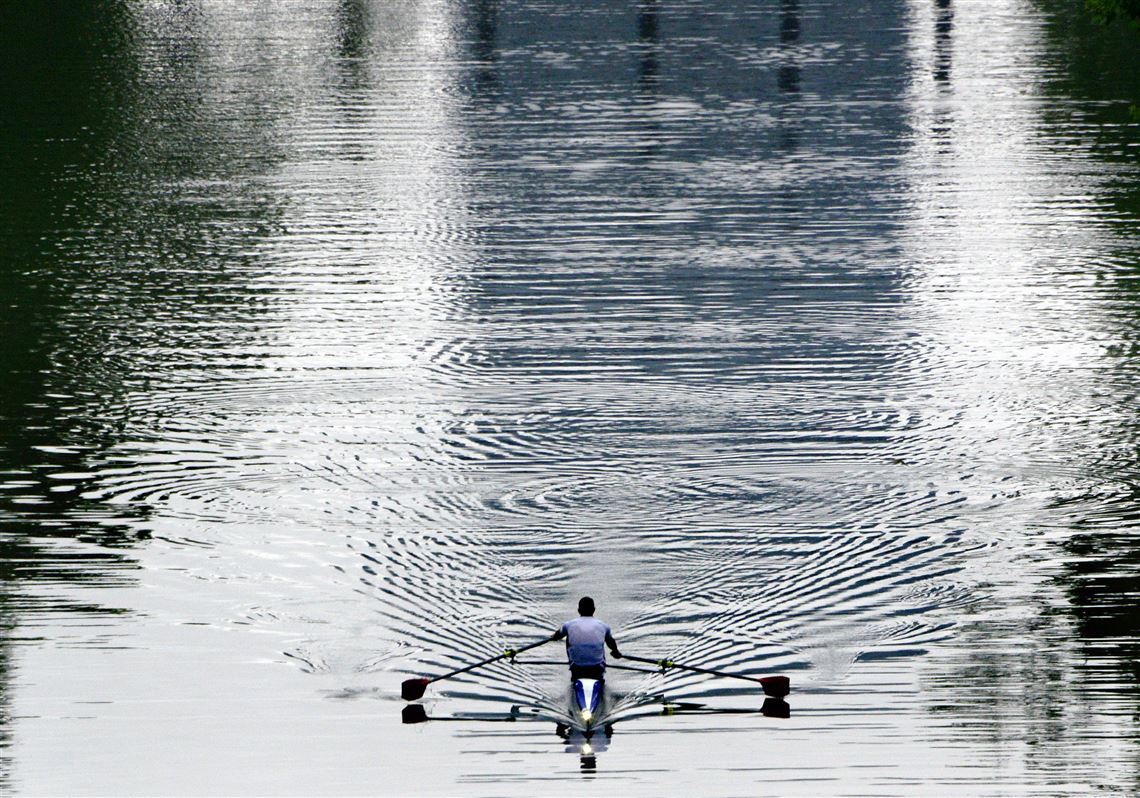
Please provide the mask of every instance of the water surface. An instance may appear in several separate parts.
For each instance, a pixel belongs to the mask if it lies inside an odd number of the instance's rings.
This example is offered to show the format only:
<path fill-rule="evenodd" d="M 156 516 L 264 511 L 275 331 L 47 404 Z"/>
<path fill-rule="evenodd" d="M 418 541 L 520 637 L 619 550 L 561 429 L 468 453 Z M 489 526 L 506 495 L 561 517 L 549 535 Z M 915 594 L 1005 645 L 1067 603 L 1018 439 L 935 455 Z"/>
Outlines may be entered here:
<path fill-rule="evenodd" d="M 1136 595 L 1138 223 L 1135 36 L 1087 29 L 1059 4 L 946 0 L 857 4 L 799 0 L 718 6 L 689 2 L 597 3 L 299 0 L 244 4 L 155 2 L 3 13 L 12 111 L 0 125 L 4 391 L 0 392 L 0 616 L 0 783 L 17 794 L 579 794 L 584 777 L 619 794 L 1063 794 L 1136 789 Z M 400 680 L 453 668 L 547 634 L 591 594 L 627 652 L 728 670 L 791 675 L 790 719 L 731 713 L 660 715 L 655 695 L 723 710 L 760 709 L 757 690 L 700 676 L 613 674 L 622 719 L 585 777 L 578 751 L 553 733 L 566 688 L 560 667 L 497 665 L 429 690 L 432 717 L 524 715 L 519 721 L 401 724 Z"/>

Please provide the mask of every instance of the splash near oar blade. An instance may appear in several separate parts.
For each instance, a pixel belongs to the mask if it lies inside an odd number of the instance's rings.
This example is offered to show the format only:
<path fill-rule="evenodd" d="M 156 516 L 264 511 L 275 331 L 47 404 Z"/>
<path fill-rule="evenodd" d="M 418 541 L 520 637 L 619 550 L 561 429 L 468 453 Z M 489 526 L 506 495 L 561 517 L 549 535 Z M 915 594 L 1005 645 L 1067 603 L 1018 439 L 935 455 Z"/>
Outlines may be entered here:
<path fill-rule="evenodd" d="M 412 701 L 420 699 L 424 694 L 427 687 L 431 680 L 426 678 L 415 678 L 403 680 L 401 687 L 401 696 L 403 700 Z"/>
<path fill-rule="evenodd" d="M 759 681 L 766 695 L 776 698 L 782 698 L 788 695 L 790 691 L 790 679 L 785 676 L 760 677 Z"/>

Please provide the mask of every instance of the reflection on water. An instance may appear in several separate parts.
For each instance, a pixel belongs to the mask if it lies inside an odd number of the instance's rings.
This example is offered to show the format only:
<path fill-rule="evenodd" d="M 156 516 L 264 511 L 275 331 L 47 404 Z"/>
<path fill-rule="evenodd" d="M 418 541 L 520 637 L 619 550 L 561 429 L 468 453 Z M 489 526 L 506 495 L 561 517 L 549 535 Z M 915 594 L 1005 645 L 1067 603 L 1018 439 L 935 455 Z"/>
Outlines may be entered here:
<path fill-rule="evenodd" d="M 974 717 L 968 736 L 1007 757 L 1002 780 L 1021 784 L 1027 772 L 1056 785 L 1099 784 L 1102 751 L 1081 749 L 1088 733 L 1112 734 L 1115 721 L 1107 706 L 1090 710 L 1079 684 L 1081 659 L 1066 617 L 1056 612 L 1066 601 L 1051 577 L 1058 555 L 1048 540 L 1064 518 L 1045 509 L 1052 498 L 1087 479 L 1088 466 L 1070 434 L 1085 417 L 1103 416 L 1088 382 L 1096 371 L 1102 316 L 1084 286 L 1097 268 L 1096 210 L 1078 198 L 1067 202 L 1065 214 L 1052 213 L 1059 193 L 1076 197 L 1095 192 L 1096 176 L 1077 160 L 1056 163 L 1040 130 L 1040 89 L 998 96 L 981 86 L 980 76 L 1007 70 L 1028 88 L 1045 79 L 1041 24 L 1004 10 L 957 4 L 947 45 L 946 9 L 931 8 L 935 72 L 928 79 L 937 87 L 951 62 L 954 66 L 946 95 L 916 84 L 916 109 L 914 255 L 914 313 L 922 320 L 926 347 L 954 368 L 940 369 L 937 384 L 926 367 L 915 370 L 915 389 L 931 393 L 955 432 L 954 440 L 943 440 L 923 459 L 958 462 L 964 478 L 1000 487 L 1002 513 L 973 526 L 970 537 L 982 540 L 992 553 L 974 562 L 974 577 L 986 585 L 985 612 L 962 618 L 944 659 L 958 667 L 926 675 L 928 695 L 949 715 L 965 705 Z M 1000 25 L 1007 34 L 1000 40 L 970 38 L 957 31 Z M 931 737 L 958 740 L 964 735 L 937 726 Z M 1010 724 L 1026 729 L 1011 741 Z M 964 229 L 979 231 L 967 238 L 951 231 Z"/>
<path fill-rule="evenodd" d="M 155 2 L 1 12 L 10 113 L 0 125 L 4 391 L 0 391 L 0 745 L 0 780 L 29 793 L 527 793 L 577 791 L 583 770 L 622 792 L 780 793 L 1028 793 L 1126 789 L 1136 782 L 1135 558 L 1129 532 L 1136 522 L 1136 125 L 1125 121 L 1133 76 L 1061 7 L 975 0 L 911 0 L 854 8 L 825 0 L 710 7 L 664 0 L 582 7 L 527 1 L 303 0 L 247 5 Z M 394 688 L 408 674 L 434 675 L 549 634 L 588 592 L 627 652 L 753 675 L 788 673 L 795 712 L 751 689 L 693 674 L 618 673 L 611 681 L 620 737 L 576 746 L 548 728 L 564 712 L 565 668 L 501 663 L 433 686 L 411 721 Z"/>
<path fill-rule="evenodd" d="M 608 748 L 610 735 L 599 733 L 586 738 L 580 734 L 569 734 L 564 738 L 566 743 L 565 751 L 578 756 L 581 771 L 587 774 L 596 772 L 598 765 L 597 759 L 599 754 L 604 754 Z"/>
<path fill-rule="evenodd" d="M 1105 395 L 1097 409 L 1102 445 L 1089 454 L 1090 483 L 1055 498 L 1052 509 L 1070 520 L 1071 533 L 1064 539 L 1064 564 L 1056 578 L 1074 612 L 1074 634 L 1082 653 L 1080 692 L 1110 710 L 1121 725 L 1133 723 L 1136 716 L 1137 646 L 1140 624 L 1135 611 L 1138 569 L 1132 531 L 1137 521 L 1137 491 L 1133 464 L 1137 438 L 1136 404 L 1129 389 Z M 1048 109 L 1050 117 L 1078 121 L 1078 140 L 1104 161 L 1124 168 L 1120 173 L 1109 173 L 1098 187 L 1096 202 L 1116 220 L 1140 219 L 1140 182 L 1135 179 L 1136 126 L 1128 109 L 1140 96 L 1140 70 L 1118 68 L 1117 63 L 1134 61 L 1135 34 L 1120 27 L 1101 30 L 1066 6 L 1051 3 L 1050 36 L 1059 43 L 1071 68 L 1050 91 L 1051 96 L 1066 98 L 1073 95 L 1089 101 L 1076 108 Z M 1102 346 L 1106 379 L 1119 388 L 1134 382 L 1135 342 L 1137 333 L 1135 223 L 1116 226 L 1098 259 L 1105 263 L 1099 273 L 1109 299 L 1103 311 L 1114 335 Z M 1090 40 L 1104 43 L 1090 48 Z"/>

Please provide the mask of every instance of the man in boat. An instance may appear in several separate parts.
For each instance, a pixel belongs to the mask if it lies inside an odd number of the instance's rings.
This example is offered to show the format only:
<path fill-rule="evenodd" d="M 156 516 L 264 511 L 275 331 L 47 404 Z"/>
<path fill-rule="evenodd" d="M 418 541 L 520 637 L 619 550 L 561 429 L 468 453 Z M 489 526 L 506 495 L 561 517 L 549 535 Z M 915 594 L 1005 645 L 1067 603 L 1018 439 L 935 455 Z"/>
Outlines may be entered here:
<path fill-rule="evenodd" d="M 578 604 L 579 617 L 564 623 L 560 629 L 551 636 L 552 641 L 565 638 L 571 679 L 591 679 L 604 680 L 606 664 L 605 660 L 604 647 L 608 647 L 615 659 L 623 658 L 608 625 L 593 617 L 596 608 L 593 599 L 589 597 L 582 597 Z"/>

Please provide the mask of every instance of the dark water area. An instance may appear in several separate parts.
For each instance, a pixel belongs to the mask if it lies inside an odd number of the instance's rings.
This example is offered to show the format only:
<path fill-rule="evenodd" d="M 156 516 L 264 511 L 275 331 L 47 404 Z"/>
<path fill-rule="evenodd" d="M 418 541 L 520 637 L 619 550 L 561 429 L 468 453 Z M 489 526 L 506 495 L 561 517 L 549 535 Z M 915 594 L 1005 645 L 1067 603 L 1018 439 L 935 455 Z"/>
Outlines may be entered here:
<path fill-rule="evenodd" d="M 13 794 L 578 794 L 584 788 L 626 795 L 1049 795 L 1135 792 L 1139 781 L 1140 430 L 1140 32 L 1093 26 L 1073 3 L 934 0 L 877 3 L 777 0 L 762 3 L 300 0 L 123 2 L 0 7 L 0 789 Z M 741 673 L 791 676 L 790 718 L 765 716 L 753 686 L 698 674 L 611 672 L 613 737 L 566 741 L 554 733 L 567 708 L 563 667 L 501 663 L 429 687 L 422 724 L 402 724 L 401 680 L 440 673 L 548 634 L 590 593 L 627 653 Z"/>

